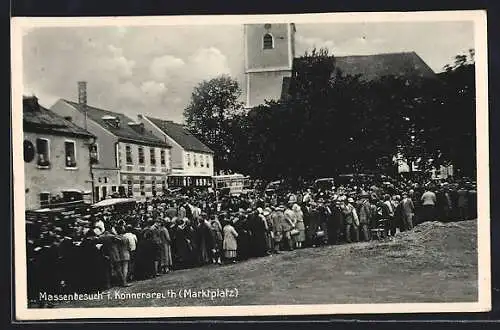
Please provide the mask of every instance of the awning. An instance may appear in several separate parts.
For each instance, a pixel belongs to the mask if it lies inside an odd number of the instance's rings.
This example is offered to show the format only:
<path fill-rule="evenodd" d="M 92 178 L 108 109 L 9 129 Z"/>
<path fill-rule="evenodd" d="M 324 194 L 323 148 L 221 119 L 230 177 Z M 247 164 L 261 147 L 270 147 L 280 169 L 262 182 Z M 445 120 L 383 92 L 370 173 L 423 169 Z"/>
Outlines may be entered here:
<path fill-rule="evenodd" d="M 135 199 L 131 198 L 109 198 L 111 199 L 106 199 L 97 203 L 92 205 L 92 207 L 107 207 L 120 204 L 131 203 L 135 203 L 136 201 Z"/>

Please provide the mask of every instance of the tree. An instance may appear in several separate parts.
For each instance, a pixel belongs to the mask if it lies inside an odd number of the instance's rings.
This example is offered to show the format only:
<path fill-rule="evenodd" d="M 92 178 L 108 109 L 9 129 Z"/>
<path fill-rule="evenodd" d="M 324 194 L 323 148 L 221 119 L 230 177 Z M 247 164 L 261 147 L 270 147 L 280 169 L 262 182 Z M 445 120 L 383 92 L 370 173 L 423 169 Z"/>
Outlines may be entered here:
<path fill-rule="evenodd" d="M 241 90 L 236 80 L 225 74 L 207 81 L 204 81 L 197 85 L 192 93 L 191 101 L 184 111 L 184 115 L 188 129 L 204 143 L 214 151 L 215 155 L 214 159 L 215 167 L 220 170 L 227 170 L 231 168 L 232 158 L 232 154 L 234 150 L 234 142 L 231 136 L 233 130 L 232 125 L 235 117 L 242 112 L 243 104 L 238 100 L 241 95 Z"/>

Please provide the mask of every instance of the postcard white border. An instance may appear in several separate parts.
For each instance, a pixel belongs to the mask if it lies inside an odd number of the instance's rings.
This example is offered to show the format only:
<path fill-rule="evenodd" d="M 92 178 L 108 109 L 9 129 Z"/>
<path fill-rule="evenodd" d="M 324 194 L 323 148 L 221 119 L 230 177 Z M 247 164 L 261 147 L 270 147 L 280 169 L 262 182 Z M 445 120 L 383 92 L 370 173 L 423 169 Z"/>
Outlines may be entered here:
<path fill-rule="evenodd" d="M 91 318 L 92 319 L 155 318 L 251 316 L 345 314 L 451 312 L 482 312 L 491 310 L 491 292 L 489 182 L 488 90 L 486 10 L 473 10 L 466 11 L 351 13 L 275 15 L 186 16 L 121 17 L 77 18 L 33 18 L 21 17 L 13 18 L 11 22 L 12 96 L 12 115 L 14 218 L 15 312 L 14 317 L 18 320 L 50 320 Z M 291 22 L 298 23 L 349 23 L 372 22 L 409 22 L 417 22 L 470 21 L 474 23 L 476 74 L 476 102 L 478 209 L 478 301 L 471 303 L 421 303 L 284 305 L 226 306 L 208 307 L 142 307 L 27 309 L 25 225 L 24 210 L 24 177 L 22 113 L 23 75 L 22 50 L 22 37 L 27 29 L 41 27 L 106 26 L 195 25 L 233 25 L 247 23 Z"/>

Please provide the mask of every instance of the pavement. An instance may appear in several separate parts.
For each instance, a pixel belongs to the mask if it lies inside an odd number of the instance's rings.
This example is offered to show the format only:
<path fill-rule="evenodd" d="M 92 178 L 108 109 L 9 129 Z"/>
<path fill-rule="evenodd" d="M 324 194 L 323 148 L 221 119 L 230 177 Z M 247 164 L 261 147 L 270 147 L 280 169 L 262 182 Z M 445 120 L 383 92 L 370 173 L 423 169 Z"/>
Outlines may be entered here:
<path fill-rule="evenodd" d="M 430 222 L 422 223 L 409 232 L 398 233 L 394 238 L 383 241 L 377 241 L 302 249 L 261 258 L 257 258 L 230 265 L 209 265 L 204 267 L 177 271 L 148 280 L 135 282 L 128 288 L 114 288 L 102 293 L 99 300 L 61 302 L 54 307 L 125 307 L 247 305 L 288 304 L 396 303 L 476 302 L 478 298 L 477 276 L 477 220 L 450 223 Z"/>

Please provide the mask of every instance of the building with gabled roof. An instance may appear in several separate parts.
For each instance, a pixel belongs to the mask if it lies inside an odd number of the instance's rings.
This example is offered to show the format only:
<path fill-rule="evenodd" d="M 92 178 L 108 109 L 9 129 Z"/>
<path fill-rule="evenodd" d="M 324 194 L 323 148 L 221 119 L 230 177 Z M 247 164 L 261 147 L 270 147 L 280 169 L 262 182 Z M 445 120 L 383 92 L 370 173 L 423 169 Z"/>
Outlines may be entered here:
<path fill-rule="evenodd" d="M 101 200 L 115 194 L 142 198 L 160 195 L 167 187 L 167 177 L 170 173 L 170 146 L 166 141 L 159 138 L 146 129 L 142 123 L 133 120 L 124 114 L 88 105 L 86 101 L 86 85 L 79 82 L 79 98 L 78 102 L 60 99 L 50 108 L 55 112 L 76 124 L 85 128 L 97 136 L 95 151 L 97 161 L 93 164 L 94 180 L 94 192 L 95 200 Z"/>
<path fill-rule="evenodd" d="M 304 67 L 310 59 L 295 57 L 295 35 L 297 31 L 294 23 L 276 23 L 271 24 L 247 24 L 244 28 L 245 50 L 246 100 L 246 108 L 251 108 L 263 104 L 267 101 L 277 101 L 288 97 L 290 88 L 293 88 L 294 75 Z M 437 79 L 437 75 L 416 52 L 397 52 L 391 53 L 369 55 L 331 56 L 335 72 L 339 72 L 343 75 L 358 76 L 361 81 L 372 81 L 388 76 L 393 76 L 406 79 L 410 82 L 415 82 L 421 79 Z"/>
<path fill-rule="evenodd" d="M 204 144 L 182 125 L 174 122 L 143 115 L 138 115 L 138 121 L 144 124 L 145 128 L 160 139 L 164 139 L 171 147 L 171 156 L 172 172 L 168 179 L 169 186 L 176 187 L 185 187 L 189 186 L 202 187 L 209 187 L 212 183 L 212 178 L 214 174 L 213 151 Z"/>
<path fill-rule="evenodd" d="M 91 170 L 91 147 L 95 137 L 92 133 L 40 105 L 37 98 L 23 96 L 23 125 L 24 137 L 23 146 L 24 152 L 25 210 L 34 210 L 42 208 L 66 206 L 85 201 L 89 201 L 92 189 Z"/>

